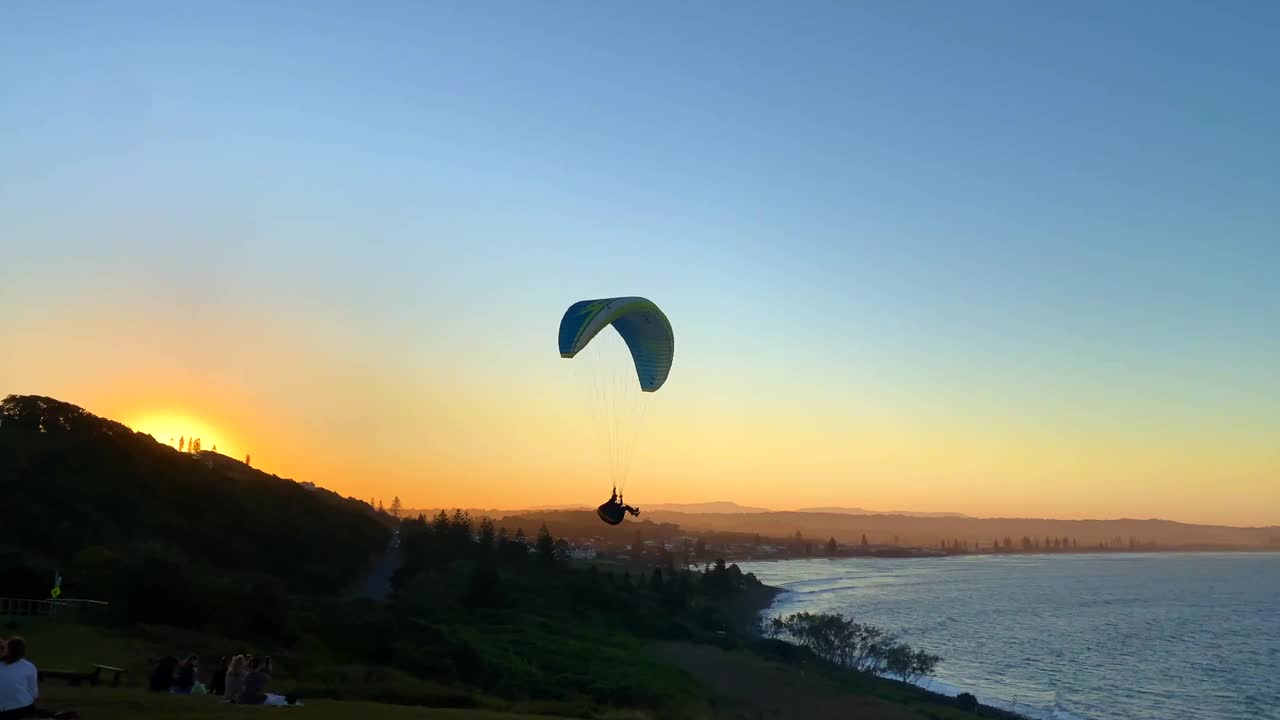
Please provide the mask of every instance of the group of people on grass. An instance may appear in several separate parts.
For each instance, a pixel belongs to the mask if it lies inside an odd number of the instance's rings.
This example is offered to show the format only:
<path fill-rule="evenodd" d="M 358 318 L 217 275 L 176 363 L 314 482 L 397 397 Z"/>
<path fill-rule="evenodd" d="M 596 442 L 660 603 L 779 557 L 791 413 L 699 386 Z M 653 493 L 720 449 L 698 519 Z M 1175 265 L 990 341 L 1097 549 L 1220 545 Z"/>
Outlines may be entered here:
<path fill-rule="evenodd" d="M 207 694 L 222 697 L 224 702 L 255 705 L 272 704 L 292 704 L 285 697 L 266 693 L 267 684 L 271 678 L 272 662 L 271 657 L 256 657 L 251 654 L 238 654 L 234 656 L 220 658 L 218 667 L 212 672 L 207 686 L 200 681 L 199 658 L 195 655 L 191 655 L 180 661 L 176 657 L 170 656 L 161 659 L 151 677 L 150 687 L 152 691 L 180 694 Z"/>
<path fill-rule="evenodd" d="M 23 638 L 17 636 L 6 639 L 0 638 L 0 720 L 24 720 L 30 718 L 74 718 L 78 716 L 73 712 L 54 713 L 45 709 L 37 708 L 36 704 L 39 694 L 38 682 L 39 674 L 35 665 L 26 659 L 27 645 Z"/>

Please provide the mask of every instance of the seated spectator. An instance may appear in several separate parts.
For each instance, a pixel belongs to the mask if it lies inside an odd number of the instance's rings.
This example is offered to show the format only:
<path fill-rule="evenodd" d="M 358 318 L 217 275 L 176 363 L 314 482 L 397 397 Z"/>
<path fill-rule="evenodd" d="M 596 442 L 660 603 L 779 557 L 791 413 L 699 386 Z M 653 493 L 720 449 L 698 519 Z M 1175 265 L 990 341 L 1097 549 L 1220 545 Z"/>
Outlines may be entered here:
<path fill-rule="evenodd" d="M 150 678 L 148 688 L 155 692 L 169 692 L 175 682 L 175 677 L 178 661 L 176 657 L 167 656 L 159 660 Z"/>
<path fill-rule="evenodd" d="M 209 694 L 222 696 L 225 692 L 225 680 L 229 667 L 231 658 L 227 656 L 223 656 L 219 658 L 219 663 L 212 673 L 208 687 Z"/>
<path fill-rule="evenodd" d="M 226 671 L 223 696 L 226 702 L 234 703 L 239 701 L 239 697 L 243 689 L 246 655 L 236 655 L 231 660 Z"/>
<path fill-rule="evenodd" d="M 35 705 L 38 695 L 38 671 L 32 663 L 25 659 L 26 649 L 26 642 L 21 637 L 11 637 L 4 645 L 4 654 L 0 658 L 0 720 L 14 720 L 38 717 Z"/>
<path fill-rule="evenodd" d="M 271 659 L 269 657 L 256 660 L 253 668 L 244 679 L 243 688 L 237 702 L 244 704 L 255 704 L 260 705 L 265 703 L 267 699 L 266 688 L 267 684 L 270 679 Z"/>
<path fill-rule="evenodd" d="M 198 657 L 195 655 L 190 655 L 178 666 L 171 691 L 178 694 L 190 694 L 196 683 L 198 672 Z"/>

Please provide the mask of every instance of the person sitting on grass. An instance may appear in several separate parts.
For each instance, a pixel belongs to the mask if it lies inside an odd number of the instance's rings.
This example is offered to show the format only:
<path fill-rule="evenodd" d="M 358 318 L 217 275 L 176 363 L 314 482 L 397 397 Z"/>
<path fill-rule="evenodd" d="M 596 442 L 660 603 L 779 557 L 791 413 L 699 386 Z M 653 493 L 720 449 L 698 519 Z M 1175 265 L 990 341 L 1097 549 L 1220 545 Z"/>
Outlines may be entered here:
<path fill-rule="evenodd" d="M 191 694 L 197 680 L 198 674 L 198 657 L 194 654 L 188 656 L 177 669 L 171 692 L 178 694 Z"/>
<path fill-rule="evenodd" d="M 243 689 L 246 656 L 241 653 L 232 657 L 225 674 L 224 691 L 223 695 L 225 702 L 232 703 L 238 702 L 241 693 Z"/>
<path fill-rule="evenodd" d="M 38 671 L 32 663 L 25 659 L 26 649 L 26 642 L 21 637 L 11 637 L 4 645 L 4 653 L 0 660 L 0 720 L 36 717 L 35 703 L 38 696 Z"/>
<path fill-rule="evenodd" d="M 252 670 L 244 677 L 242 690 L 237 700 L 240 704 L 254 704 L 261 705 L 267 701 L 266 686 L 271 677 L 271 657 L 256 659 Z"/>
<path fill-rule="evenodd" d="M 149 680 L 149 690 L 156 692 L 169 692 L 173 686 L 178 662 L 177 658 L 173 656 L 166 656 L 159 660 Z"/>
<path fill-rule="evenodd" d="M 39 718 L 74 719 L 79 717 L 74 711 L 55 712 L 35 707 L 38 696 L 38 670 L 31 662 L 25 659 L 27 646 L 21 637 L 12 637 L 7 642 L 0 638 L 0 720 L 24 720 L 28 718 Z"/>

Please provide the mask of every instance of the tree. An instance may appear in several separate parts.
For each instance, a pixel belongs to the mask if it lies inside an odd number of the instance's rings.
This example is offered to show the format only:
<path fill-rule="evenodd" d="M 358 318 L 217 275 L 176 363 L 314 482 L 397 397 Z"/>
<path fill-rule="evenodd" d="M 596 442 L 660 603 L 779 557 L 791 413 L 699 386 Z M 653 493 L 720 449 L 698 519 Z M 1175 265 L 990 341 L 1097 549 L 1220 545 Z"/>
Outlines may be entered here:
<path fill-rule="evenodd" d="M 494 522 L 488 516 L 481 519 L 479 526 L 479 542 L 481 546 L 486 552 L 493 549 L 496 539 Z"/>
<path fill-rule="evenodd" d="M 500 548 L 504 546 L 508 543 L 508 533 L 507 528 L 503 527 L 498 529 L 497 536 L 497 546 Z"/>
<path fill-rule="evenodd" d="M 864 532 L 861 536 L 860 544 L 864 549 L 869 547 L 869 542 L 866 534 Z"/>
<path fill-rule="evenodd" d="M 827 553 L 830 555 L 835 555 L 838 550 L 838 544 L 834 537 L 830 537 L 827 543 Z"/>
<path fill-rule="evenodd" d="M 664 582 L 662 570 L 659 568 L 655 567 L 652 573 L 650 583 L 650 589 L 656 594 L 661 594 L 664 588 Z"/>
<path fill-rule="evenodd" d="M 381 500 L 379 500 L 377 506 L 377 511 L 380 513 L 385 513 L 385 510 L 383 504 Z"/>
<path fill-rule="evenodd" d="M 441 509 L 433 518 L 431 524 L 432 531 L 438 535 L 444 535 L 448 533 L 450 526 L 449 516 L 445 510 Z"/>
<path fill-rule="evenodd" d="M 541 526 L 538 533 L 535 546 L 536 552 L 540 559 L 545 562 L 550 562 L 554 560 L 555 552 L 555 541 L 544 521 Z"/>
<path fill-rule="evenodd" d="M 518 527 L 514 537 L 515 541 L 522 543 L 525 541 L 526 537 L 525 533 L 522 527 Z"/>
<path fill-rule="evenodd" d="M 217 453 L 217 447 L 215 442 L 212 447 L 212 451 L 215 453 Z"/>
<path fill-rule="evenodd" d="M 251 458 L 250 454 L 246 453 L 244 464 L 247 466 L 251 466 Z"/>
<path fill-rule="evenodd" d="M 181 453 L 184 449 L 185 445 L 185 436 L 180 436 L 178 444 L 178 449 Z"/>
<path fill-rule="evenodd" d="M 402 508 L 401 500 L 398 496 L 394 496 L 390 507 L 390 511 L 393 517 L 399 518 Z"/>

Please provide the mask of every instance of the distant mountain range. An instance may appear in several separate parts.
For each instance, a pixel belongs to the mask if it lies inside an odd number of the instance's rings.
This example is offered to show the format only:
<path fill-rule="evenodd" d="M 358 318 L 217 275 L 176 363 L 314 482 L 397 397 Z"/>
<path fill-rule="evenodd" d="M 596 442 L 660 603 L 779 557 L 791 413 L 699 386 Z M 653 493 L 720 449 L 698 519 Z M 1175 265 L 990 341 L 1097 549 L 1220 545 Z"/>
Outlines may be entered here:
<path fill-rule="evenodd" d="M 691 503 L 664 503 L 644 505 L 640 508 L 645 511 L 658 512 L 667 512 L 697 514 L 747 514 L 772 512 L 772 509 L 744 506 L 728 501 L 712 501 L 714 502 Z"/>
<path fill-rule="evenodd" d="M 859 508 L 829 507 L 812 507 L 810 508 L 801 508 L 796 512 L 856 515 L 890 515 L 908 517 L 918 517 L 922 518 L 929 517 L 969 518 L 972 517 L 961 513 L 949 512 L 917 512 L 896 510 L 888 511 L 878 511 Z"/>

